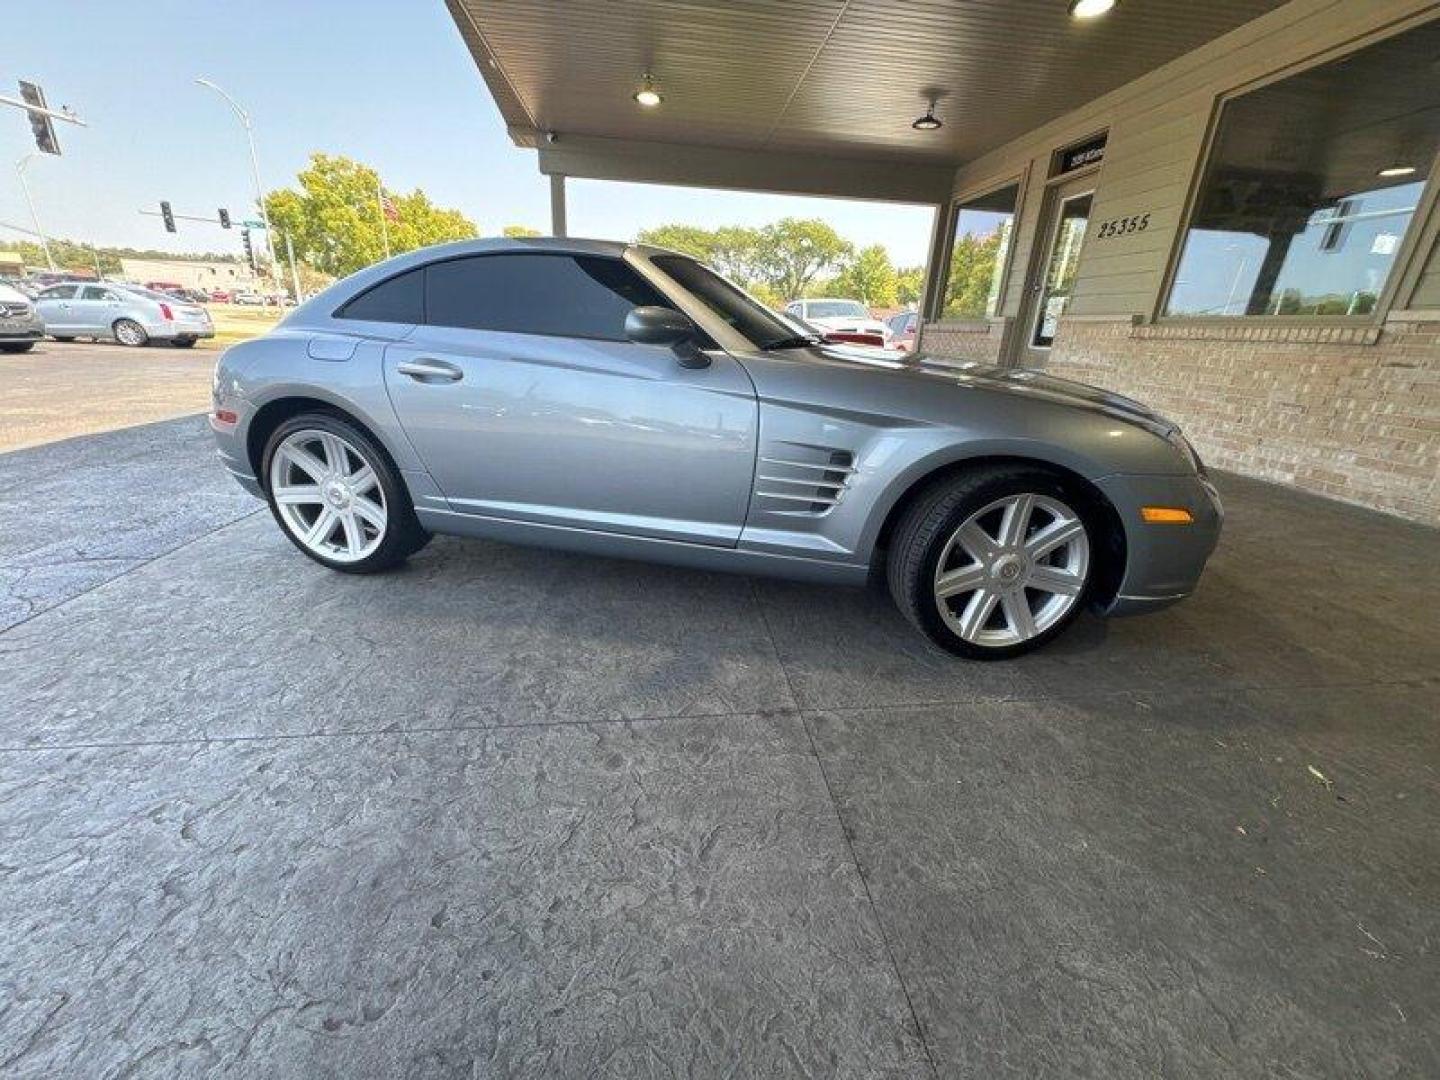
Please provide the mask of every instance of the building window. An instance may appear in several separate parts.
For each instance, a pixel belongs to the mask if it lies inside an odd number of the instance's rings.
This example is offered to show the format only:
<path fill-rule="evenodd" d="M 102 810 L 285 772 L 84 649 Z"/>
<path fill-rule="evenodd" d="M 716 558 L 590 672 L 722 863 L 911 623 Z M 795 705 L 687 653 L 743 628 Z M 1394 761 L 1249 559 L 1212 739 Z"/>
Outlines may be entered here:
<path fill-rule="evenodd" d="M 998 311 L 1004 280 L 1019 193 L 1019 183 L 1014 183 L 985 195 L 957 204 L 953 238 L 944 280 L 939 318 L 943 320 L 968 320 L 992 318 Z"/>
<path fill-rule="evenodd" d="M 1440 89 L 1432 62 L 1440 52 L 1440 20 L 1238 96 L 1224 105 L 1165 311 L 1166 315 L 1196 317 L 1283 316 L 1338 317 L 1371 315 L 1379 303 L 1421 199 L 1440 144 Z"/>

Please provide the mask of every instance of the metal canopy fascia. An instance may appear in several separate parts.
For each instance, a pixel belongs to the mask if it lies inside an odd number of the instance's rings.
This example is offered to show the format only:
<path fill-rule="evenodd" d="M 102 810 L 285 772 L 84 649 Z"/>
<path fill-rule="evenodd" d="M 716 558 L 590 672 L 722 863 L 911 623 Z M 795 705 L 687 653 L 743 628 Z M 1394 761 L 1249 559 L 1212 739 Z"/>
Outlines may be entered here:
<path fill-rule="evenodd" d="M 950 165 L 914 164 L 755 150 L 627 140 L 559 133 L 551 140 L 536 138 L 541 173 L 579 178 L 763 191 L 780 193 L 940 205 L 948 199 L 955 173 Z"/>

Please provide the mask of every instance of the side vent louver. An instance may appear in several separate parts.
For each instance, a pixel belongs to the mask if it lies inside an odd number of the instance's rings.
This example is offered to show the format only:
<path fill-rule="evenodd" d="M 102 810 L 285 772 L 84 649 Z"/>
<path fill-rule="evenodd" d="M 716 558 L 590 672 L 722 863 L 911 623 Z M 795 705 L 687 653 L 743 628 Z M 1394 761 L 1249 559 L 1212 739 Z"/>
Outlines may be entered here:
<path fill-rule="evenodd" d="M 754 496 L 761 501 L 758 508 L 770 513 L 807 516 L 824 514 L 840 502 L 854 472 L 853 455 L 846 450 L 801 443 L 783 442 L 767 446 L 759 459 Z"/>

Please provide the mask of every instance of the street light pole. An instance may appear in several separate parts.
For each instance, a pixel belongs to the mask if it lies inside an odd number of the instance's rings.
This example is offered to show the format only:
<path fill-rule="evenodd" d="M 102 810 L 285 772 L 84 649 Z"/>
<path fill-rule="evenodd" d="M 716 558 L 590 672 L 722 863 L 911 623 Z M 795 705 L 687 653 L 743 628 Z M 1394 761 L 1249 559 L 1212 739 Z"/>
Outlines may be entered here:
<path fill-rule="evenodd" d="M 278 264 L 273 240 L 264 203 L 263 190 L 261 186 L 252 122 L 248 113 L 224 90 L 212 81 L 205 78 L 197 78 L 196 82 L 215 91 L 230 105 L 243 125 L 246 134 L 251 164 L 252 180 L 254 185 L 259 215 L 264 229 L 272 279 L 276 277 Z"/>
<path fill-rule="evenodd" d="M 50 271 L 54 272 L 56 268 L 48 243 L 40 223 L 28 182 L 25 170 L 30 160 L 38 156 L 34 151 L 25 155 L 16 162 L 16 167 L 24 195 L 35 230 L 45 255 L 47 265 Z"/>

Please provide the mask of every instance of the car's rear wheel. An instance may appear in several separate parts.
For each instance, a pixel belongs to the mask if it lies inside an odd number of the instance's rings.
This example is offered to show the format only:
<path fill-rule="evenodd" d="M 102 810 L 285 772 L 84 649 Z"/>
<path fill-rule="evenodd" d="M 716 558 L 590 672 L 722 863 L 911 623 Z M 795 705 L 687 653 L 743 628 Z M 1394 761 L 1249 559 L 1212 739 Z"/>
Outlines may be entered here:
<path fill-rule="evenodd" d="M 115 338 L 120 344 L 132 347 L 138 347 L 146 345 L 149 340 L 148 334 L 141 325 L 133 320 L 123 318 L 115 321 L 112 328 Z"/>
<path fill-rule="evenodd" d="M 34 347 L 34 342 L 13 342 L 9 343 L 0 343 L 0 350 L 9 353 L 22 353 L 30 351 Z"/>
<path fill-rule="evenodd" d="M 418 523 L 409 495 L 388 456 L 359 428 L 338 416 L 326 412 L 300 415 L 281 424 L 269 438 L 263 459 L 267 496 L 273 515 L 287 536 L 305 554 L 329 568 L 351 573 L 370 573 L 396 566 L 425 545 L 431 537 Z"/>
<path fill-rule="evenodd" d="M 1029 652 L 1059 635 L 1080 612 L 1095 577 L 1094 536 L 1098 535 L 1086 507 L 1054 473 L 1023 466 L 982 467 L 935 485 L 907 509 L 894 531 L 886 571 L 892 596 L 906 617 L 934 643 L 955 654 L 976 659 L 1001 659 Z"/>

